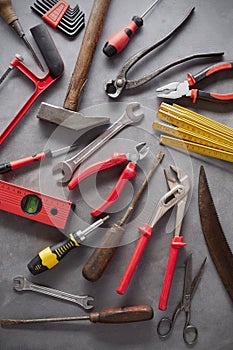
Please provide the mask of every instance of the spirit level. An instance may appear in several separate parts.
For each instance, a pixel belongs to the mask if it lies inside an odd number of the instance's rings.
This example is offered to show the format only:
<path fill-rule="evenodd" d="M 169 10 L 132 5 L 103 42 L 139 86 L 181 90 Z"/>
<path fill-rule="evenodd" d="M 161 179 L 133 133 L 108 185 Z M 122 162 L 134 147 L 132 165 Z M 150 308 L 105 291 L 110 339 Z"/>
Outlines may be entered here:
<path fill-rule="evenodd" d="M 72 208 L 74 208 L 74 204 L 72 202 L 61 199 L 47 195 L 7 182 L 0 180 L 0 210 L 8 212 L 39 222 L 56 227 L 60 229 L 64 229 L 69 215 Z"/>

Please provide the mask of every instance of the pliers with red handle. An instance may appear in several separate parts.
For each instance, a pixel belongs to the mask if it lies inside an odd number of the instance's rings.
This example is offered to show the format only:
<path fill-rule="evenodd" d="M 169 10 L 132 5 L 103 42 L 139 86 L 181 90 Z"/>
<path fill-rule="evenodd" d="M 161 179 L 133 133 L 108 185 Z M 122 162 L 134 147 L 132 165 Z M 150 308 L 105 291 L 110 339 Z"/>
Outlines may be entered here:
<path fill-rule="evenodd" d="M 127 161 L 130 161 L 124 169 L 121 175 L 112 191 L 104 201 L 104 202 L 91 212 L 91 216 L 98 216 L 112 205 L 119 197 L 123 191 L 126 185 L 129 180 L 136 177 L 136 165 L 138 161 L 142 159 L 149 153 L 149 148 L 144 141 L 143 143 L 136 144 L 134 151 L 130 153 L 113 153 L 111 157 L 105 160 L 96 163 L 88 167 L 79 173 L 69 182 L 68 186 L 69 190 L 73 189 L 82 181 L 91 175 L 100 171 L 117 166 Z"/>
<path fill-rule="evenodd" d="M 164 279 L 162 291 L 160 296 L 159 307 L 162 311 L 166 309 L 167 302 L 173 277 L 173 275 L 179 250 L 183 246 L 187 244 L 183 242 L 183 238 L 180 234 L 181 224 L 184 214 L 185 206 L 190 188 L 190 180 L 187 174 L 182 170 L 172 165 L 171 168 L 176 174 L 176 179 L 173 177 L 165 170 L 165 175 L 170 190 L 160 199 L 149 222 L 138 228 L 142 234 L 139 240 L 129 263 L 117 289 L 117 294 L 124 294 L 126 291 L 146 246 L 152 234 L 153 229 L 155 225 L 168 210 L 174 206 L 177 205 L 175 232 L 174 236 L 171 242 L 170 252 L 166 271 Z"/>
<path fill-rule="evenodd" d="M 157 97 L 163 98 L 176 99 L 180 98 L 184 96 L 190 97 L 194 104 L 197 99 L 207 100 L 219 102 L 233 100 L 233 93 L 223 94 L 201 91 L 203 90 L 193 89 L 193 88 L 197 83 L 214 74 L 220 71 L 227 70 L 233 70 L 233 62 L 226 62 L 213 65 L 205 69 L 194 75 L 190 73 L 187 74 L 187 79 L 182 82 L 173 82 L 168 84 L 161 87 L 156 90 L 158 92 L 163 92 L 157 95 Z"/>

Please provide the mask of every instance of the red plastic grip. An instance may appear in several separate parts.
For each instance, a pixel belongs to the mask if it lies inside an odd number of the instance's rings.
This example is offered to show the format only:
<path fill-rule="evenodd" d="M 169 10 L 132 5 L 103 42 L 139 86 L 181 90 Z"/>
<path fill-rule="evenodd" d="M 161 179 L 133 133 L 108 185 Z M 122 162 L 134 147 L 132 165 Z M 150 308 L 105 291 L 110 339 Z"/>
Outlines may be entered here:
<path fill-rule="evenodd" d="M 176 236 L 178 237 L 174 237 L 171 241 L 170 253 L 169 254 L 168 262 L 164 279 L 163 284 L 162 290 L 160 296 L 159 305 L 159 309 L 163 311 L 165 311 L 167 307 L 167 304 L 170 292 L 173 276 L 179 251 L 180 248 L 186 245 L 187 244 L 183 242 L 183 237 L 181 236 Z"/>
<path fill-rule="evenodd" d="M 69 4 L 62 0 L 61 0 L 53 6 L 49 11 L 45 13 L 42 17 L 43 20 L 54 28 L 56 28 L 67 10 L 70 6 Z"/>
<path fill-rule="evenodd" d="M 37 154 L 36 155 L 24 158 L 14 161 L 10 162 L 11 166 L 11 170 L 14 170 L 24 166 L 32 163 L 36 161 L 40 161 L 46 157 L 45 151 L 41 153 Z"/>
<path fill-rule="evenodd" d="M 68 186 L 69 190 L 72 190 L 82 181 L 93 174 L 118 165 L 123 163 L 127 161 L 128 160 L 126 154 L 122 154 L 116 152 L 112 154 L 112 157 L 106 160 L 98 162 L 88 167 L 75 176 L 69 183 Z"/>
<path fill-rule="evenodd" d="M 142 227 L 139 227 L 139 229 L 142 233 L 142 235 L 139 240 L 136 246 L 133 254 L 128 265 L 119 285 L 116 291 L 119 294 L 123 295 L 126 291 L 132 278 L 136 268 L 144 251 L 147 244 L 152 234 L 153 229 L 150 225 L 146 224 Z"/>
<path fill-rule="evenodd" d="M 109 45 L 114 46 L 117 51 L 117 53 L 121 52 L 125 47 L 128 43 L 131 37 L 135 32 L 138 28 L 137 24 L 132 20 L 131 20 L 129 24 L 118 31 L 111 36 L 109 37 L 108 41 L 107 41 Z M 131 33 L 130 36 L 127 33 L 127 31 Z"/>
<path fill-rule="evenodd" d="M 91 215 L 95 217 L 106 211 L 119 197 L 123 191 L 126 185 L 129 180 L 136 177 L 136 164 L 131 162 L 127 164 L 127 165 L 123 171 L 113 190 L 112 191 L 102 204 L 97 208 L 91 212 Z"/>

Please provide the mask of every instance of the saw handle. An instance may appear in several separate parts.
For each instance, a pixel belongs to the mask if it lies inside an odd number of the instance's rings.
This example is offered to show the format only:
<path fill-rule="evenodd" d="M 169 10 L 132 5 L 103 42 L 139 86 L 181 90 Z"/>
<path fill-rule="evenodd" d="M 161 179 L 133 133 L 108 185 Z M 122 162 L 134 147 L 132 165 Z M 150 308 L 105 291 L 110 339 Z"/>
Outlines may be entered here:
<path fill-rule="evenodd" d="M 117 291 L 118 294 L 125 294 L 126 291 L 132 278 L 138 264 L 143 253 L 150 238 L 152 234 L 152 227 L 145 223 L 143 227 L 139 227 L 139 229 L 142 233 L 142 234 L 137 244 L 133 254 L 124 274 L 118 287 L 116 291 Z"/>
<path fill-rule="evenodd" d="M 94 0 L 92 8 L 85 31 L 81 46 L 77 60 L 74 69 L 65 100 L 63 106 L 65 108 L 73 111 L 77 111 L 79 103 L 79 99 L 83 88 L 86 82 L 87 77 L 100 35 L 110 2 L 110 0 Z"/>
<path fill-rule="evenodd" d="M 165 311 L 167 307 L 167 304 L 170 292 L 172 282 L 175 268 L 178 255 L 179 251 L 180 248 L 186 245 L 187 244 L 183 242 L 183 237 L 181 236 L 176 236 L 178 237 L 174 237 L 171 241 L 170 251 L 166 270 L 162 288 L 161 295 L 160 293 L 159 307 L 160 310 Z"/>

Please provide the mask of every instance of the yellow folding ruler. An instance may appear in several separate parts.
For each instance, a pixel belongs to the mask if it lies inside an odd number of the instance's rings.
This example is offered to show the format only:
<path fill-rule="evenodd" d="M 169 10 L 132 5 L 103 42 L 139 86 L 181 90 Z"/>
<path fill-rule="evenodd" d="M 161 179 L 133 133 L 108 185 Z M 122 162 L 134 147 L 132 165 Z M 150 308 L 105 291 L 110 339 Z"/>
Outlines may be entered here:
<path fill-rule="evenodd" d="M 162 103 L 157 114 L 158 118 L 172 125 L 162 123 L 155 120 L 153 123 L 153 128 L 157 130 L 165 133 L 174 137 L 162 135 L 160 139 L 160 144 L 167 145 L 167 146 L 185 149 L 191 152 L 195 152 L 201 154 L 231 162 L 233 162 L 233 129 L 220 123 L 177 105 L 169 105 L 165 103 Z"/>

